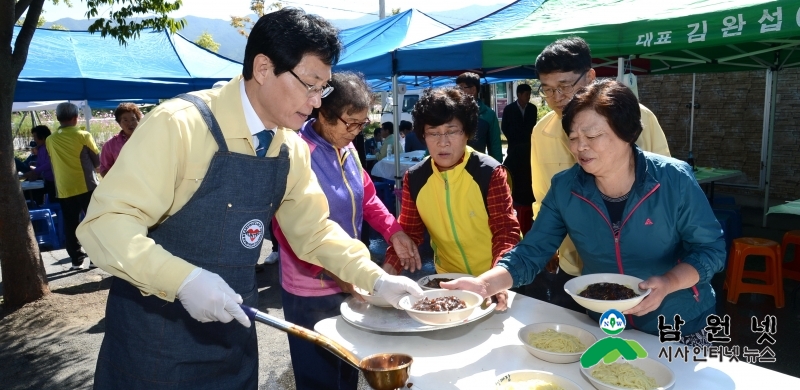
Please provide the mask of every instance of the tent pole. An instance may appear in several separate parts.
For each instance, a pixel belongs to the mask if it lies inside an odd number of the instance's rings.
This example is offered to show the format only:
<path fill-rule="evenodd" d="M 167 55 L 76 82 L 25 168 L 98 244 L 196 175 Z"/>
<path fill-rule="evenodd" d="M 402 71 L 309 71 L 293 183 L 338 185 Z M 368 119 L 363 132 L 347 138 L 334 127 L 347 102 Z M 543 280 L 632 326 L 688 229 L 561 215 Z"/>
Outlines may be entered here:
<path fill-rule="evenodd" d="M 689 150 L 690 158 L 693 153 L 693 127 L 695 112 L 695 102 L 696 80 L 696 74 L 693 72 L 692 93 L 691 105 L 690 124 Z"/>
<path fill-rule="evenodd" d="M 394 137 L 393 153 L 394 151 L 395 181 L 395 189 L 402 188 L 402 183 L 400 179 L 400 153 L 399 149 L 400 145 L 399 140 L 399 134 L 400 114 L 398 100 L 399 102 L 398 85 L 398 76 L 395 72 L 392 77 L 392 95 L 393 99 L 392 103 L 393 107 Z M 396 197 L 396 213 L 399 218 L 401 205 L 401 199 Z"/>
<path fill-rule="evenodd" d="M 765 115 L 768 115 L 767 143 L 766 156 L 765 178 L 764 182 L 765 194 L 762 227 L 767 227 L 767 214 L 769 207 L 769 194 L 771 175 L 771 169 L 774 129 L 774 120 L 776 105 L 775 103 L 777 95 L 777 79 L 778 73 L 770 68 L 767 71 L 769 92 L 770 94 L 768 104 L 765 104 Z"/>
<path fill-rule="evenodd" d="M 616 81 L 621 82 L 623 81 L 624 72 L 625 64 L 625 58 L 623 57 L 619 57 L 618 60 L 618 68 L 617 77 Z"/>

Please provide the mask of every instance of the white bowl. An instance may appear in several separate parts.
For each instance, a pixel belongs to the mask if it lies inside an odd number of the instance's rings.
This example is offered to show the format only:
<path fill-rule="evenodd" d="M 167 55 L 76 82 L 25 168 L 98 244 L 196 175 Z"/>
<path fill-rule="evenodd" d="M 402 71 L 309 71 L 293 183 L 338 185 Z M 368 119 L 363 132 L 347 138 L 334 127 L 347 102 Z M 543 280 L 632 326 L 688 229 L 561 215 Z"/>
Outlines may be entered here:
<path fill-rule="evenodd" d="M 626 362 L 635 367 L 642 369 L 647 375 L 656 381 L 657 386 L 656 390 L 665 390 L 670 389 L 674 386 L 675 380 L 675 376 L 671 369 L 659 361 L 650 358 L 638 359 L 631 361 L 626 361 L 621 358 L 616 362 Z M 581 371 L 585 378 L 598 390 L 628 390 L 628 389 L 604 383 L 592 376 L 591 372 L 596 366 L 587 369 L 581 367 Z M 598 364 L 604 364 L 602 361 Z"/>
<path fill-rule="evenodd" d="M 443 312 L 422 311 L 412 309 L 412 306 L 419 300 L 411 296 L 404 297 L 400 300 L 399 305 L 402 309 L 406 311 L 411 318 L 421 323 L 429 325 L 441 325 L 464 321 L 469 317 L 478 306 L 483 302 L 483 298 L 478 294 L 464 290 L 452 290 L 440 289 L 436 290 L 423 291 L 424 296 L 430 299 L 449 296 L 454 296 L 464 301 L 467 308 Z"/>
<path fill-rule="evenodd" d="M 366 291 L 358 287 L 353 286 L 355 291 L 366 300 L 366 302 L 374 306 L 383 307 L 391 307 L 393 306 L 384 299 L 384 298 L 373 295 Z"/>
<path fill-rule="evenodd" d="M 565 291 L 579 304 L 589 310 L 599 313 L 603 313 L 608 310 L 615 309 L 621 312 L 634 307 L 640 303 L 651 291 L 650 289 L 646 290 L 640 290 L 637 285 L 644 280 L 633 276 L 618 274 L 602 273 L 600 274 L 592 274 L 580 276 L 570 280 L 564 286 Z M 596 283 L 616 283 L 630 288 L 640 296 L 623 300 L 601 300 L 585 298 L 578 295 L 590 285 Z"/>
<path fill-rule="evenodd" d="M 581 390 L 581 387 L 574 382 L 566 378 L 546 371 L 528 370 L 521 370 L 504 373 L 498 376 L 495 383 L 495 389 L 498 390 L 502 389 L 504 384 L 518 383 L 527 381 L 537 379 L 549 382 L 555 385 L 559 386 L 565 390 Z"/>
<path fill-rule="evenodd" d="M 457 279 L 465 277 L 474 277 L 473 275 L 460 273 L 444 273 L 440 274 L 436 274 L 427 276 L 420 278 L 417 282 L 423 290 L 434 290 L 440 288 L 433 287 L 435 288 L 425 286 L 425 284 L 435 279 Z"/>
<path fill-rule="evenodd" d="M 530 333 L 538 333 L 551 329 L 557 332 L 577 337 L 584 346 L 588 348 L 597 341 L 597 338 L 591 333 L 581 328 L 570 325 L 554 323 L 534 323 L 521 328 L 518 332 L 518 337 L 527 351 L 535 357 L 548 362 L 557 363 L 570 363 L 578 361 L 584 351 L 569 353 L 563 353 L 553 352 L 537 348 L 528 343 Z"/>

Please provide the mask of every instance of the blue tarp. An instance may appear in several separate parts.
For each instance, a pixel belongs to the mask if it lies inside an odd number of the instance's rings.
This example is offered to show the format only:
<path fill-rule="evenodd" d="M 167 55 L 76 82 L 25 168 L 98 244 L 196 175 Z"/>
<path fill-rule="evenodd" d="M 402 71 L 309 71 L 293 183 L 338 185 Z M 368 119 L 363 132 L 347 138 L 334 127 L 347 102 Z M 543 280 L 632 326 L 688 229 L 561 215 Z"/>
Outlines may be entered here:
<path fill-rule="evenodd" d="M 397 48 L 415 43 L 451 30 L 448 26 L 415 9 L 411 9 L 397 15 L 361 26 L 340 31 L 340 38 L 344 47 L 344 51 L 338 64 L 334 67 L 334 71 L 348 70 L 362 72 L 368 80 L 392 76 L 392 52 Z"/>
<path fill-rule="evenodd" d="M 510 78 L 529 78 L 537 76 L 532 66 L 535 61 L 535 57 L 530 59 L 531 66 L 494 69 L 484 68 L 482 46 L 482 42 L 512 30 L 543 4 L 546 0 L 519 0 L 480 19 L 451 31 L 414 44 L 399 48 L 396 53 L 398 73 L 405 75 L 456 75 L 464 71 L 472 71 L 487 76 Z"/>
<path fill-rule="evenodd" d="M 115 38 L 106 38 L 84 31 L 65 31 L 37 29 L 31 42 L 27 61 L 18 79 L 14 102 L 53 100 L 165 99 L 194 90 L 211 88 L 216 81 L 228 80 L 242 73 L 242 64 L 219 55 L 202 48 L 178 34 L 171 35 L 167 32 L 144 31 L 138 38 L 130 40 L 126 46 L 121 46 Z M 14 27 L 14 42 L 21 27 Z"/>

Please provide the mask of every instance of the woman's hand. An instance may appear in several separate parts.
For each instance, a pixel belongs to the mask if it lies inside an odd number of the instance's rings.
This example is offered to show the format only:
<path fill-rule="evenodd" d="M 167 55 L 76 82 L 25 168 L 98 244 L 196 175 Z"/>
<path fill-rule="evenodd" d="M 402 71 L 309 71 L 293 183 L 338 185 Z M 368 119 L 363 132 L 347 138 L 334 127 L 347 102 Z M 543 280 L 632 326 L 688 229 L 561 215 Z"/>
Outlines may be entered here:
<path fill-rule="evenodd" d="M 488 292 L 489 284 L 477 278 L 460 278 L 449 282 L 441 282 L 440 285 L 443 288 L 453 290 L 460 290 L 471 291 L 480 295 L 485 298 L 487 304 L 491 304 L 491 294 Z M 507 309 L 508 297 L 507 289 L 494 295 L 497 300 L 496 310 L 503 311 Z"/>
<path fill-rule="evenodd" d="M 505 290 L 493 295 L 497 302 L 497 305 L 496 310 L 501 311 L 505 311 L 508 307 L 508 290 Z"/>
<path fill-rule="evenodd" d="M 392 235 L 390 239 L 392 247 L 400 260 L 400 264 L 408 271 L 413 272 L 418 269 L 421 269 L 421 261 L 417 246 L 411 238 L 405 233 L 400 231 Z"/>
<path fill-rule="evenodd" d="M 334 280 L 343 293 L 347 293 L 354 297 L 358 301 L 363 302 L 367 301 L 359 294 L 355 290 L 353 284 L 345 282 L 332 273 L 327 270 L 323 270 L 323 272 Z"/>
<path fill-rule="evenodd" d="M 626 310 L 623 314 L 628 314 L 637 316 L 641 316 L 656 310 L 661 304 L 666 295 L 672 292 L 669 279 L 664 276 L 653 276 L 638 284 L 639 289 L 643 290 L 652 289 L 649 295 L 642 300 L 638 305 L 630 309 Z"/>

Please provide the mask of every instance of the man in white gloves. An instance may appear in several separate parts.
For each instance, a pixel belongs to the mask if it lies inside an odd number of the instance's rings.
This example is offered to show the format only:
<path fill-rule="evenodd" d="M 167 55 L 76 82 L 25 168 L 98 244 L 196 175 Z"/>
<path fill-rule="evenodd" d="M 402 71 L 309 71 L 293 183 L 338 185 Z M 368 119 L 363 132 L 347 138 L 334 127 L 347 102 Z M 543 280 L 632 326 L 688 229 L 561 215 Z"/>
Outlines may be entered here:
<path fill-rule="evenodd" d="M 331 90 L 327 84 L 341 49 L 336 29 L 326 21 L 297 9 L 283 9 L 261 17 L 248 37 L 242 74 L 218 89 L 198 91 L 163 103 L 146 116 L 107 176 L 95 191 L 86 217 L 77 230 L 78 238 L 96 265 L 115 276 L 107 301 L 105 335 L 99 354 L 94 381 L 95 389 L 257 389 L 258 380 L 257 334 L 239 305 L 258 306 L 255 267 L 270 219 L 275 216 L 297 257 L 326 269 L 343 280 L 382 297 L 396 306 L 402 296 L 409 294 L 421 298 L 422 290 L 408 278 L 388 275 L 371 261 L 368 249 L 328 219 L 328 203 L 311 170 L 308 146 L 291 130 L 300 128 L 308 115 Z"/>

